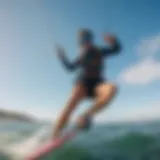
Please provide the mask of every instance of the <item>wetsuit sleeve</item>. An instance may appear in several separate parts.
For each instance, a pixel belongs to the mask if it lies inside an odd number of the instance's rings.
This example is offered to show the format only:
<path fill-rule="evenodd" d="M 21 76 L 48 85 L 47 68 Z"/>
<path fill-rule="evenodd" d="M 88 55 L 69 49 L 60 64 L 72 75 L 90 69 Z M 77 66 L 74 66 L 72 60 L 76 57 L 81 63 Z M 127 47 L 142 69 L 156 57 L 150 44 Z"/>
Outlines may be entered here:
<path fill-rule="evenodd" d="M 75 61 L 71 62 L 70 62 L 66 56 L 62 56 L 64 57 L 60 57 L 60 59 L 64 67 L 70 71 L 72 71 L 76 69 L 78 66 L 79 68 L 80 63 L 80 59 L 78 57 Z"/>
<path fill-rule="evenodd" d="M 115 44 L 111 45 L 113 46 L 107 47 L 102 47 L 101 50 L 104 57 L 107 56 L 114 55 L 118 54 L 121 50 L 121 46 L 119 42 L 117 41 L 116 40 Z"/>

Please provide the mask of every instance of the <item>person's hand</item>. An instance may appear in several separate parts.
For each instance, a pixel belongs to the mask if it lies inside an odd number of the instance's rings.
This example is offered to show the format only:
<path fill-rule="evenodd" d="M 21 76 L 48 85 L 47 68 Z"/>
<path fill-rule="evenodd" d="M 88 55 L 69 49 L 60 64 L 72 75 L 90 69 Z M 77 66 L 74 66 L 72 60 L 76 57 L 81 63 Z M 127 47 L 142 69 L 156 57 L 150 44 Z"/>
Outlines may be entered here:
<path fill-rule="evenodd" d="M 110 34 L 104 36 L 104 41 L 112 45 L 113 44 L 116 42 L 116 37 L 112 35 L 108 35 Z"/>
<path fill-rule="evenodd" d="M 56 52 L 58 57 L 63 58 L 65 57 L 65 52 L 63 48 L 59 46 L 56 46 Z"/>

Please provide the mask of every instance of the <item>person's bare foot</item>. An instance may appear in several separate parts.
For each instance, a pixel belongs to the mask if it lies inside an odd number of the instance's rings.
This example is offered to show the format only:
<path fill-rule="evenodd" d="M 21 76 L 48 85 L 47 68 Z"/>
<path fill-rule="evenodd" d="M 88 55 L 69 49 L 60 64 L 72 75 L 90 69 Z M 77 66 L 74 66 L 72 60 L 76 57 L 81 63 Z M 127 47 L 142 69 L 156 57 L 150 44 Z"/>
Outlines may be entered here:
<path fill-rule="evenodd" d="M 89 129 L 91 125 L 91 118 L 89 117 L 84 116 L 80 116 L 80 118 L 79 116 L 76 122 L 77 127 L 80 129 Z"/>

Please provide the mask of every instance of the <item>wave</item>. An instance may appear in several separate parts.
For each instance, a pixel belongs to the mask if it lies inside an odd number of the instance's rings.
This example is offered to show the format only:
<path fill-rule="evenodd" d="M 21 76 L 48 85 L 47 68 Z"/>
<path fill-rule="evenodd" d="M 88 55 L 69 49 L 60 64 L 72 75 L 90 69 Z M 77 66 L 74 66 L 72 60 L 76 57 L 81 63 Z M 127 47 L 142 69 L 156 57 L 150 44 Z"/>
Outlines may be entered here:
<path fill-rule="evenodd" d="M 56 160 L 77 160 L 75 159 L 82 160 L 154 160 L 152 159 L 159 160 L 160 158 L 160 141 L 155 137 L 154 136 L 137 133 L 131 133 L 124 135 L 111 140 L 105 140 L 102 142 L 96 145 L 88 147 L 80 147 L 77 143 L 76 145 L 71 143 L 65 147 L 61 148 L 58 152 L 52 153 L 43 159 L 44 160 L 51 160 L 49 159 Z"/>
<path fill-rule="evenodd" d="M 101 128 L 97 128 L 91 132 L 80 134 L 73 140 L 69 142 L 59 149 L 49 154 L 41 160 L 160 160 L 160 135 L 158 131 L 151 127 L 152 131 L 151 133 L 148 129 L 148 133 L 141 130 L 138 132 L 137 130 L 129 129 L 124 127 L 124 129 L 118 127 L 114 128 L 103 127 Z M 37 133 L 32 134 L 32 135 L 28 133 L 29 136 L 28 139 L 24 133 L 19 134 L 19 138 L 24 138 L 23 141 L 17 142 L 11 145 L 6 144 L 6 150 L 9 150 L 13 152 L 17 152 L 18 155 L 20 155 L 20 150 L 22 155 L 26 155 L 29 151 L 42 145 L 44 141 L 48 140 L 50 136 L 50 126 L 47 128 L 43 128 L 37 131 Z M 0 156 L 0 160 L 9 160 L 3 158 Z M 16 137 L 14 133 L 12 138 Z M 154 130 L 156 132 L 154 135 Z"/>

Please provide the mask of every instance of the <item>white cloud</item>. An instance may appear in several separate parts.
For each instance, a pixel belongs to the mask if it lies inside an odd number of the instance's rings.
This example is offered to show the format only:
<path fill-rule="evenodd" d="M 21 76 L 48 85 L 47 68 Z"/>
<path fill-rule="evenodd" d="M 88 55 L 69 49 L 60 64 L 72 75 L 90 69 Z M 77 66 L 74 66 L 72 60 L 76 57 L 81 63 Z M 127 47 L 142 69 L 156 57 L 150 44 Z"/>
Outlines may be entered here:
<path fill-rule="evenodd" d="M 140 55 L 142 56 L 140 61 L 133 65 L 128 67 L 121 72 L 118 78 L 120 81 L 128 84 L 147 84 L 151 83 L 155 81 L 159 81 L 160 79 L 160 61 L 155 58 L 156 54 L 160 53 L 160 34 L 156 35 L 158 36 L 153 36 L 145 40 L 142 40 L 139 44 L 137 48 L 137 53 L 138 57 Z"/>
<path fill-rule="evenodd" d="M 152 59 L 147 59 L 149 58 L 145 59 L 136 64 L 135 64 L 124 70 L 123 71 L 120 75 L 121 80 L 126 83 L 131 84 L 148 84 L 155 81 L 160 80 L 160 62 L 157 62 L 159 61 Z"/>
<path fill-rule="evenodd" d="M 145 38 L 147 39 L 141 41 L 139 45 L 138 43 L 137 51 L 138 55 L 145 56 L 153 56 L 159 52 L 160 50 L 160 33 L 155 36 L 152 36 L 148 38 Z"/>

